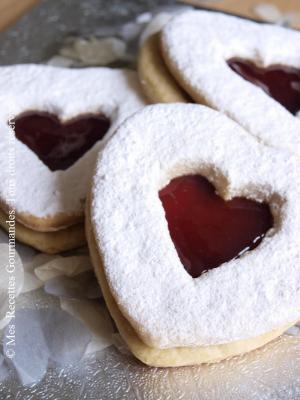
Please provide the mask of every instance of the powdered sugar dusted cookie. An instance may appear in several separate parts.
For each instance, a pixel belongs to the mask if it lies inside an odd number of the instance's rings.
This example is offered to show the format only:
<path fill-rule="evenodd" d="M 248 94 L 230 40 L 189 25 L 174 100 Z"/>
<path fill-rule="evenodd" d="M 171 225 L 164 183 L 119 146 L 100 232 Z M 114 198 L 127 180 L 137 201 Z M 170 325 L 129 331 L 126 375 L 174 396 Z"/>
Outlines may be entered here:
<path fill-rule="evenodd" d="M 91 194 L 89 216 L 87 220 L 87 236 L 96 272 L 111 313 L 121 333 L 135 355 L 149 365 L 172 366 L 214 361 L 257 348 L 276 337 L 300 317 L 300 274 L 298 262 L 300 251 L 299 227 L 300 217 L 298 204 L 300 193 L 299 176 L 300 160 L 286 152 L 262 145 L 237 124 L 224 115 L 203 106 L 178 104 L 149 106 L 138 112 L 119 128 L 98 161 Z"/>
<path fill-rule="evenodd" d="M 93 171 L 96 156 L 105 146 L 119 123 L 144 104 L 137 78 L 136 73 L 131 71 L 105 68 L 67 69 L 33 65 L 20 65 L 0 68 L 0 98 L 2 106 L 0 112 L 1 137 L 0 146 L 0 196 L 1 208 L 6 214 L 11 207 L 15 208 L 17 221 L 30 231 L 48 233 L 62 230 L 82 222 L 86 194 Z M 15 180 L 15 193 L 11 194 L 10 187 Z M 77 237 L 83 237 L 83 226 L 80 227 L 82 234 Z M 12 140 L 15 132 L 16 141 Z M 8 161 L 9 153 L 12 160 Z"/>
<path fill-rule="evenodd" d="M 197 102 L 205 104 L 226 113 L 266 144 L 287 149 L 300 155 L 300 120 L 297 116 L 300 110 L 300 32 L 276 26 L 261 24 L 218 13 L 203 11 L 191 11 L 175 17 L 162 31 L 162 43 L 164 58 L 171 72 L 185 89 Z"/>

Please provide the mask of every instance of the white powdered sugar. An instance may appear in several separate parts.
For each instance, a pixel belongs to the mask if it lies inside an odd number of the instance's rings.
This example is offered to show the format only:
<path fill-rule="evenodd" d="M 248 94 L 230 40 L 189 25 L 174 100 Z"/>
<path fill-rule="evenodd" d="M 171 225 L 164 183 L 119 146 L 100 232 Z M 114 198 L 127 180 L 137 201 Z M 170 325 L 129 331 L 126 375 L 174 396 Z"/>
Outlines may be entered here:
<path fill-rule="evenodd" d="M 227 65 L 226 61 L 234 57 L 252 61 L 258 65 L 265 67 L 278 64 L 300 68 L 300 33 L 283 27 L 261 24 L 222 14 L 203 11 L 190 11 L 176 17 L 162 31 L 162 42 L 166 61 L 170 70 L 177 77 L 184 88 L 199 102 L 205 101 L 208 105 L 225 113 L 235 120 L 264 143 L 277 147 L 287 149 L 299 155 L 300 151 L 300 119 L 294 116 L 279 103 L 258 87 L 242 78 Z"/>
<path fill-rule="evenodd" d="M 9 138 L 12 131 L 7 121 L 27 111 L 43 111 L 57 115 L 62 122 L 84 114 L 94 114 L 101 113 L 110 119 L 111 125 L 103 140 L 99 141 L 82 157 L 65 171 L 51 171 L 38 157 L 35 153 L 19 140 L 15 140 L 16 162 L 15 169 L 16 191 L 15 207 L 17 211 L 39 217 L 47 217 L 59 214 L 79 216 L 83 214 L 84 202 L 98 152 L 104 147 L 116 128 L 125 118 L 144 105 L 144 102 L 135 72 L 127 70 L 103 68 L 72 69 L 56 68 L 48 66 L 28 65 L 0 67 L 0 100 L 1 104 L 0 117 L 1 134 L 0 149 L 0 199 L 7 205 L 11 204 L 8 191 L 8 154 L 10 150 Z"/>
<path fill-rule="evenodd" d="M 92 224 L 97 245 L 103 261 L 105 273 L 111 292 L 121 311 L 144 342 L 152 347 L 163 348 L 220 344 L 254 337 L 291 323 L 300 317 L 300 238 L 299 233 L 300 219 L 299 204 L 300 192 L 299 159 L 287 152 L 261 145 L 237 124 L 224 115 L 203 106 L 177 104 L 149 106 L 138 112 L 122 125 L 108 144 L 97 164 L 92 190 L 91 213 Z M 268 202 L 274 217 L 274 226 L 257 248 L 194 279 L 186 271 L 181 263 L 169 233 L 163 207 L 157 194 L 173 177 L 195 173 L 206 176 L 215 186 L 219 194 L 226 199 L 240 196 Z"/>

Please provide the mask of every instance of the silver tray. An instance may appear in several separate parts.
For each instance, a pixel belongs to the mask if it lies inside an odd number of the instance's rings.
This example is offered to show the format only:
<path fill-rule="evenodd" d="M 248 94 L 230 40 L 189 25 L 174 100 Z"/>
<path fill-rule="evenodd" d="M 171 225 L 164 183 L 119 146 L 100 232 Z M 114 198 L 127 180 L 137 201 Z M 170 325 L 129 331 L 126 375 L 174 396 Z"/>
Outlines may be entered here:
<path fill-rule="evenodd" d="M 121 352 L 112 346 L 83 360 L 79 363 L 62 369 L 54 366 L 50 367 L 43 380 L 39 383 L 30 387 L 23 387 L 14 376 L 0 385 L 0 400 L 38 400 L 111 399 L 180 400 L 214 400 L 218 399 L 227 400 L 295 400 L 300 399 L 300 336 L 285 335 L 259 350 L 216 364 L 191 367 L 161 369 L 144 366 L 129 354 Z M 158 6 L 176 3 L 171 1 L 138 0 L 134 1 L 114 0 L 105 1 L 97 0 L 82 1 L 78 0 L 43 0 L 40 4 L 0 37 L 0 64 L 9 64 L 35 62 L 41 62 L 53 55 L 65 36 L 74 35 L 87 36 L 98 32 L 104 26 L 115 26 L 130 20 L 137 15 Z M 45 305 L 45 301 L 37 296 L 32 301 L 37 307 L 41 304 Z"/>

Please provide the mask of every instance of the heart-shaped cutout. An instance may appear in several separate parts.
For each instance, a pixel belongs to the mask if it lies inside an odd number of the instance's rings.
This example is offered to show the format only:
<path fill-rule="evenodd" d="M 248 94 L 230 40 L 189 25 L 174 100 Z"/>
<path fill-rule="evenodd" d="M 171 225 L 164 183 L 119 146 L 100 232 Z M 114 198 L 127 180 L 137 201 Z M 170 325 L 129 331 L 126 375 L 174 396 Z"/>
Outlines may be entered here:
<path fill-rule="evenodd" d="M 248 81 L 263 89 L 266 93 L 280 103 L 295 116 L 300 109 L 300 69 L 282 65 L 274 65 L 267 67 L 260 67 L 250 61 L 239 58 L 230 58 L 227 62 L 231 69 Z"/>
<path fill-rule="evenodd" d="M 273 218 L 268 205 L 244 198 L 237 197 L 229 201 L 224 200 L 218 196 L 213 185 L 204 177 L 197 175 L 189 175 L 174 179 L 158 193 L 165 211 L 171 238 L 177 250 L 180 259 L 187 272 L 194 278 L 198 277 L 205 271 L 217 267 L 223 263 L 237 257 L 246 251 L 254 249 L 261 241 L 266 233 L 273 225 Z"/>
<path fill-rule="evenodd" d="M 102 114 L 92 115 L 82 115 L 66 122 L 62 123 L 57 116 L 46 112 L 36 112 L 34 111 L 25 113 L 15 118 L 15 133 L 17 138 L 31 149 L 50 170 L 54 171 L 59 170 L 65 170 L 71 166 L 89 150 L 95 143 L 103 138 L 110 126 L 110 120 Z"/>

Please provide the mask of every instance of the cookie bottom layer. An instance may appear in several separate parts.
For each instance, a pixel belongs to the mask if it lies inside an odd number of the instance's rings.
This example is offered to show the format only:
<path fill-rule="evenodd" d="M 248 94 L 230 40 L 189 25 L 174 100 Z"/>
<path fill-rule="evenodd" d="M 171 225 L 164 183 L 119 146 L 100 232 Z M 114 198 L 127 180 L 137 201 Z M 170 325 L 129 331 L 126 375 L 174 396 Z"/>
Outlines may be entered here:
<path fill-rule="evenodd" d="M 25 244 L 29 245 L 38 250 L 50 254 L 54 254 L 74 249 L 82 246 L 86 244 L 84 225 L 81 223 L 59 230 L 51 232 L 41 232 L 33 230 L 15 221 L 15 231 L 16 239 Z M 8 220 L 7 214 L 0 209 L 0 225 L 5 231 L 9 232 L 9 226 L 6 221 Z"/>
<path fill-rule="evenodd" d="M 148 99 L 153 103 L 191 102 L 189 95 L 180 87 L 168 70 L 161 55 L 160 46 L 160 37 L 159 33 L 153 35 L 146 40 L 141 49 L 138 59 L 138 73 L 144 91 Z"/>
<path fill-rule="evenodd" d="M 62 213 L 53 216 L 41 217 L 37 217 L 33 215 L 26 213 L 19 212 L 18 213 L 16 209 L 16 218 L 20 224 L 32 230 L 46 233 L 64 229 L 71 226 L 81 223 L 83 224 L 84 216 L 82 212 L 77 215 L 70 215 Z M 9 207 L 5 203 L 0 200 L 0 208 L 4 213 L 8 213 Z"/>
<path fill-rule="evenodd" d="M 194 102 L 211 107 L 210 102 L 208 101 L 183 79 L 180 72 L 176 68 L 169 59 L 167 53 L 160 44 L 160 33 L 157 33 L 146 40 L 140 52 L 138 59 L 138 71 L 141 83 L 147 98 L 153 103 L 174 103 L 179 102 L 184 103 L 188 102 L 193 104 Z"/>
<path fill-rule="evenodd" d="M 159 349 L 153 348 L 145 344 L 139 337 L 128 321 L 122 314 L 110 291 L 102 264 L 101 257 L 98 251 L 89 214 L 89 210 L 87 210 L 86 217 L 86 235 L 92 261 L 98 281 L 101 287 L 103 295 L 110 313 L 116 324 L 119 332 L 131 351 L 139 360 L 148 365 L 158 367 L 171 367 L 193 365 L 217 362 L 240 354 L 249 352 L 266 344 L 279 336 L 291 326 L 293 326 L 295 322 L 283 327 L 255 338 L 248 339 L 225 344 L 210 346 L 186 347 L 181 347 L 165 349 Z"/>

